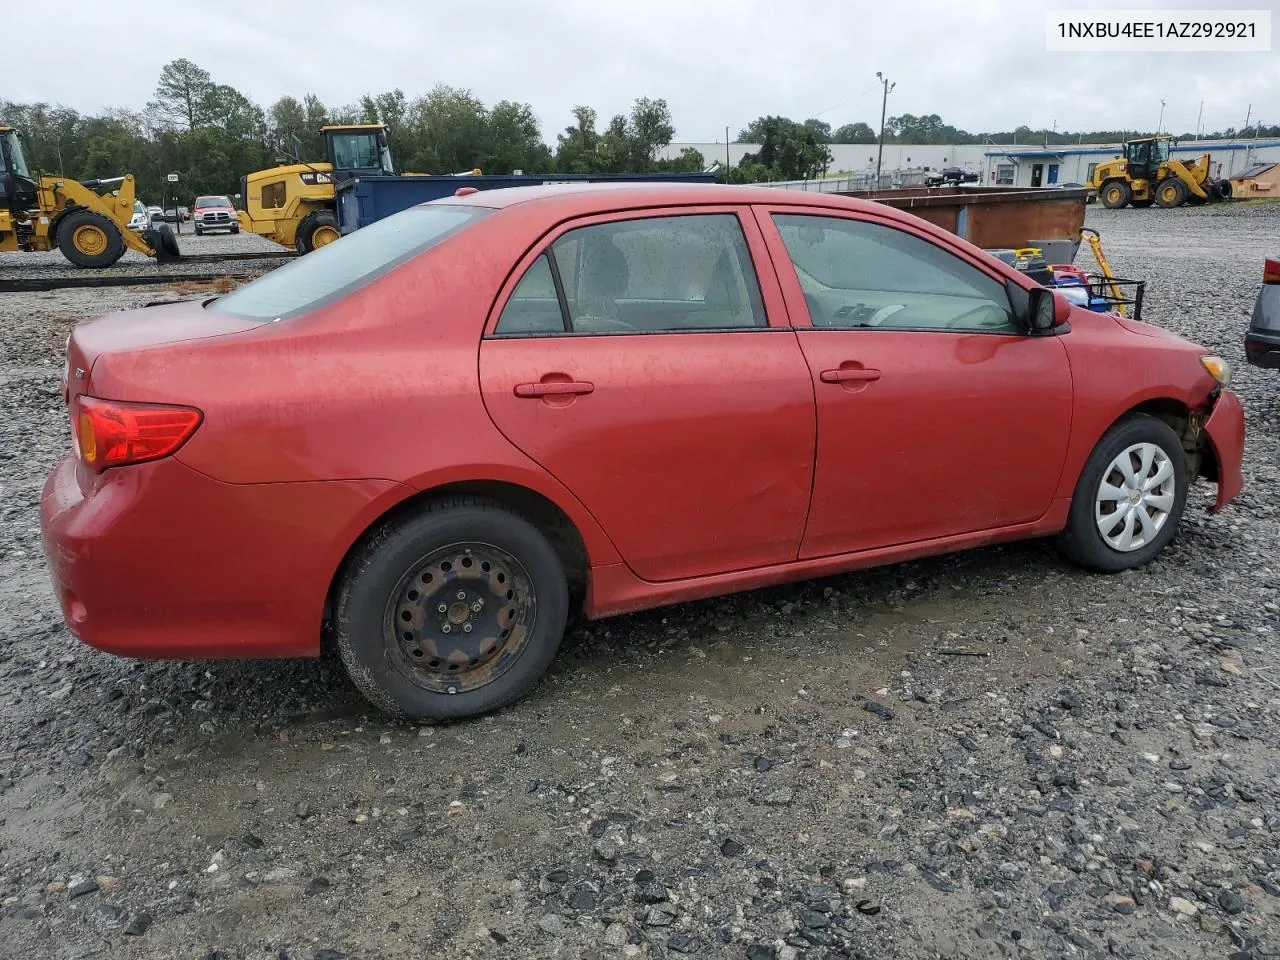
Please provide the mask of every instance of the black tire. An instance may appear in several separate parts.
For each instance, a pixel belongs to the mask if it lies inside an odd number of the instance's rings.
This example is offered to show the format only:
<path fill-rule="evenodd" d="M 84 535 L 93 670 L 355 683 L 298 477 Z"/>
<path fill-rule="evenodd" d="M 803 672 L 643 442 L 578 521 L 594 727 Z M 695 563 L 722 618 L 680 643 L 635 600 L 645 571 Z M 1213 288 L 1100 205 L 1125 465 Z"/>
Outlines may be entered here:
<path fill-rule="evenodd" d="M 1214 186 L 1214 192 L 1219 200 L 1228 200 L 1232 198 L 1233 194 L 1233 188 L 1230 180 L 1223 179 L 1217 182 Z"/>
<path fill-rule="evenodd" d="M 238 234 L 240 231 L 239 225 L 231 226 L 230 234 L 234 235 Z"/>
<path fill-rule="evenodd" d="M 1104 206 L 1109 209 L 1117 209 L 1122 208 L 1129 203 L 1132 195 L 1131 187 L 1124 180 L 1111 180 L 1103 184 L 1099 194 Z"/>
<path fill-rule="evenodd" d="M 61 220 L 57 228 L 57 244 L 66 259 L 78 267 L 89 268 L 101 268 L 111 266 L 122 257 L 126 249 L 125 243 L 116 224 L 104 215 L 87 209 L 78 209 L 67 215 Z"/>
<path fill-rule="evenodd" d="M 197 236 L 202 236 L 204 231 L 198 226 L 194 228 L 194 234 Z"/>
<path fill-rule="evenodd" d="M 1157 204 L 1163 208 L 1176 208 L 1186 202 L 1188 191 L 1186 185 L 1179 179 L 1172 177 L 1168 177 L 1156 186 L 1155 195 Z"/>
<path fill-rule="evenodd" d="M 309 253 L 316 248 L 315 236 L 317 231 L 322 229 L 337 232 L 339 228 L 337 218 L 332 212 L 325 210 L 319 210 L 306 215 L 299 224 L 295 240 L 295 246 L 300 254 Z"/>
<path fill-rule="evenodd" d="M 373 705 L 393 716 L 415 719 L 456 720 L 487 713 L 520 698 L 538 682 L 556 655 L 566 626 L 569 600 L 565 573 L 554 548 L 533 524 L 501 503 L 460 496 L 437 502 L 413 514 L 381 524 L 358 544 L 341 575 L 334 605 L 333 628 L 339 654 L 354 685 Z"/>
<path fill-rule="evenodd" d="M 1071 561 L 1085 568 L 1105 572 L 1117 572 L 1145 565 L 1174 538 L 1184 509 L 1190 480 L 1186 460 L 1179 437 L 1166 422 L 1145 414 L 1132 414 L 1113 426 L 1100 440 L 1089 457 L 1076 485 L 1066 527 L 1058 538 L 1059 550 Z M 1137 549 L 1122 551 L 1107 543 L 1100 530 L 1096 497 L 1113 463 L 1127 448 L 1137 444 L 1153 444 L 1163 452 L 1173 468 L 1173 502 L 1165 520 L 1153 537 Z"/>

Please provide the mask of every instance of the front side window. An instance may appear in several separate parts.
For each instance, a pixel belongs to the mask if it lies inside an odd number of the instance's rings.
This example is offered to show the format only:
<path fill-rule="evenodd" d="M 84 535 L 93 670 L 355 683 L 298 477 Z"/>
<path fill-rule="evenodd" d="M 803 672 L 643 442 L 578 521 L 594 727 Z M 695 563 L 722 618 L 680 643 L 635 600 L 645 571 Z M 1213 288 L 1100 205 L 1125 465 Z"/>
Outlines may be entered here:
<path fill-rule="evenodd" d="M 773 215 L 804 293 L 814 328 L 858 328 L 1018 333 L 1023 330 L 1014 317 L 1004 285 L 934 243 L 898 229 L 865 221 L 809 215 Z"/>
<path fill-rule="evenodd" d="M 333 136 L 334 168 L 341 170 L 380 168 L 380 153 L 376 135 L 372 134 L 342 134 Z"/>
<path fill-rule="evenodd" d="M 641 333 L 756 328 L 768 325 L 758 283 L 741 225 L 735 213 L 638 218 L 582 227 L 564 233 L 528 270 L 504 311 L 496 330 L 497 334 L 554 332 L 555 320 L 551 297 L 563 296 L 562 310 L 568 325 L 559 330 L 574 334 Z M 561 289 L 555 291 L 553 269 L 558 271 Z"/>
<path fill-rule="evenodd" d="M 997 184 L 1010 185 L 1014 183 L 1014 166 L 1011 164 L 997 164 Z"/>
<path fill-rule="evenodd" d="M 210 310 L 248 319 L 269 320 L 286 319 L 314 309 L 352 292 L 492 212 L 491 208 L 442 204 L 429 204 L 410 208 L 369 225 L 321 247 L 211 302 Z"/>

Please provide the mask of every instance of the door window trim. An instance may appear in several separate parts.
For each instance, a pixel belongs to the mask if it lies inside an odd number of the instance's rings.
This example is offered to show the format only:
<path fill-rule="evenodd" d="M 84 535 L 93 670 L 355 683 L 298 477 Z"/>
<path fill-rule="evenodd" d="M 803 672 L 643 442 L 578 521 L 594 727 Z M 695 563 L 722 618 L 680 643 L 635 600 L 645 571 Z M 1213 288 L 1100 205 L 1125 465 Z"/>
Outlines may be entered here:
<path fill-rule="evenodd" d="M 1004 288 L 1010 279 L 1025 290 L 1034 289 L 1034 282 L 1019 274 L 1013 279 L 949 240 L 950 234 L 944 242 L 914 224 L 907 224 L 871 211 L 837 210 L 821 207 L 775 204 L 757 204 L 753 208 L 778 281 L 793 329 L 799 332 L 817 330 L 856 333 L 890 332 L 875 327 L 823 328 L 814 327 L 794 265 L 781 234 L 773 220 L 774 214 L 806 216 L 866 223 L 901 231 L 936 246 L 977 270 Z M 1013 334 L 1008 331 L 894 327 L 891 332 L 1018 337 L 1031 336 L 1026 329 Z"/>
<path fill-rule="evenodd" d="M 482 340 L 510 340 L 560 338 L 587 338 L 744 333 L 786 332 L 791 330 L 788 308 L 771 252 L 750 204 L 659 205 L 583 215 L 560 221 L 541 234 L 522 254 L 499 289 L 487 315 Z M 767 322 L 762 326 L 594 332 L 575 332 L 571 330 L 498 333 L 496 327 L 513 294 L 529 269 L 542 253 L 549 253 L 553 278 L 563 317 L 567 317 L 567 301 L 552 247 L 564 235 L 579 228 L 634 220 L 657 219 L 700 215 L 732 215 L 736 217 L 744 238 Z"/>

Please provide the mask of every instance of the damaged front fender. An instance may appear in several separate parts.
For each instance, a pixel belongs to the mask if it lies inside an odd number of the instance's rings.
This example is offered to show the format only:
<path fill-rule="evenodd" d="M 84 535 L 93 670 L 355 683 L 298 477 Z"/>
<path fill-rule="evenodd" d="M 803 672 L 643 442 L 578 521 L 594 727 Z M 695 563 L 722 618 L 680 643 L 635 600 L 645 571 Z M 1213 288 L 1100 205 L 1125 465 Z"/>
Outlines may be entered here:
<path fill-rule="evenodd" d="M 1222 389 L 1203 428 L 1216 462 L 1217 497 L 1209 512 L 1217 513 L 1240 494 L 1243 488 L 1242 466 L 1245 434 L 1243 407 L 1238 397 L 1230 389 Z"/>

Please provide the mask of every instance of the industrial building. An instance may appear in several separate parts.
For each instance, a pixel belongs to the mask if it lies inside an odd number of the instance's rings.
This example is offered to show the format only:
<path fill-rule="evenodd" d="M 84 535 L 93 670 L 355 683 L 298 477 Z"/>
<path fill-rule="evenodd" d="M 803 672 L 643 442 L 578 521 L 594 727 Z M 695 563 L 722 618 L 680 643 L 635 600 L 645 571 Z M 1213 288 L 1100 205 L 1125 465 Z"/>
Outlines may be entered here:
<path fill-rule="evenodd" d="M 925 173 L 952 165 L 978 173 L 983 185 L 1047 186 L 1069 183 L 1087 183 L 1096 165 L 1121 154 L 1120 143 L 1043 146 L 1038 144 L 987 144 L 917 145 L 886 143 L 883 149 L 881 187 L 922 183 Z M 1223 140 L 1183 140 L 1172 147 L 1172 156 L 1189 160 L 1209 152 L 1212 177 L 1233 180 L 1255 166 L 1280 163 L 1280 138 Z M 828 177 L 865 184 L 876 170 L 878 144 L 831 144 Z M 759 152 L 760 144 L 708 142 L 704 143 L 672 143 L 659 153 L 659 158 L 674 158 L 689 146 L 699 151 L 708 163 L 737 165 L 745 155 Z M 1255 195 L 1278 195 L 1279 187 L 1262 187 Z M 811 180 L 811 189 L 824 189 Z M 1273 182 L 1264 176 L 1263 183 Z"/>

